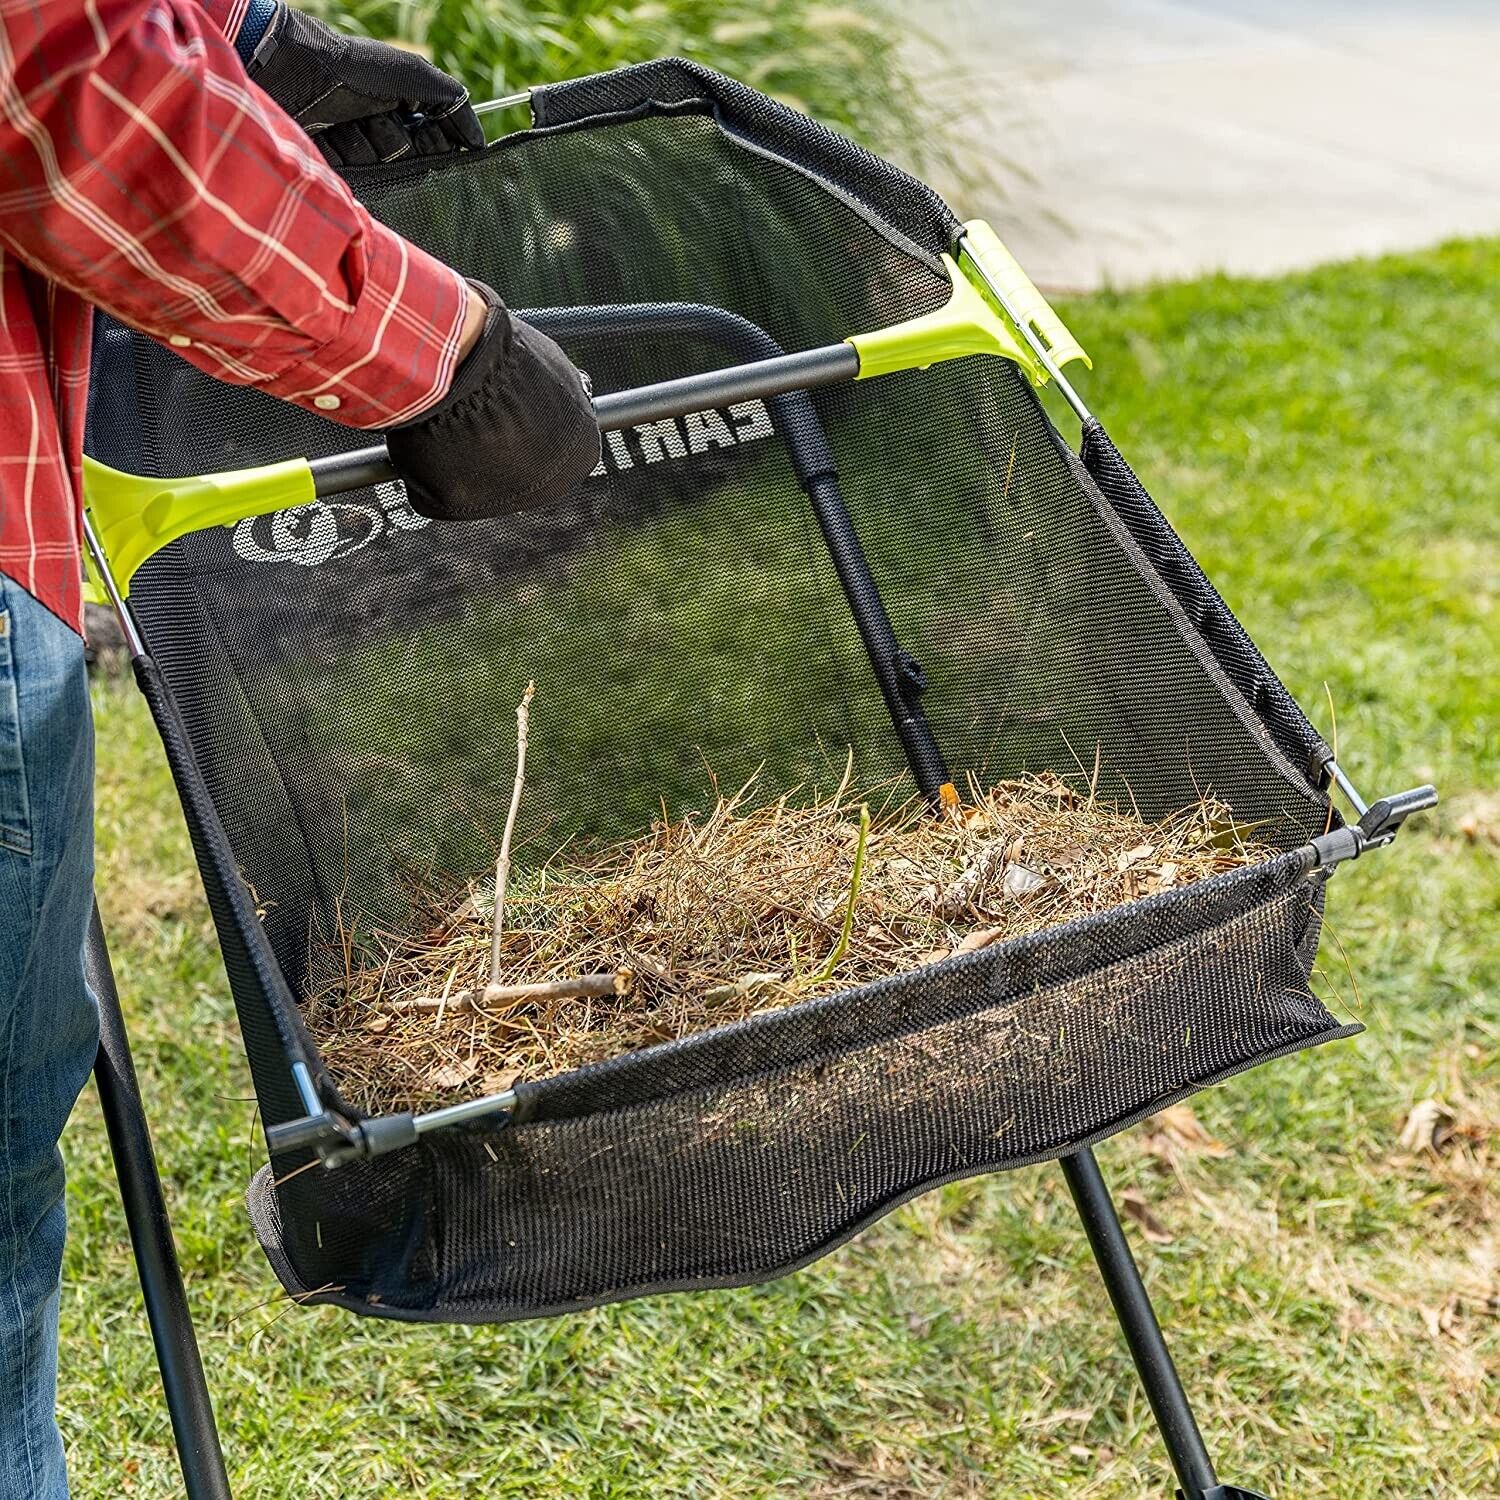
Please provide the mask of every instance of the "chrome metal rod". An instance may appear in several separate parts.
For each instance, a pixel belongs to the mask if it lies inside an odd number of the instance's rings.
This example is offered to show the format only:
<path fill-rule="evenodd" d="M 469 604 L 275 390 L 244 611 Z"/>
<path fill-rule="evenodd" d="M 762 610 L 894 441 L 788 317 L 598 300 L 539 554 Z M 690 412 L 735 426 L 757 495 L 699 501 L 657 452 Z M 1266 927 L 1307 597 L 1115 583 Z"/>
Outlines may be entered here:
<path fill-rule="evenodd" d="M 514 1107 L 517 1097 L 515 1090 L 508 1090 L 496 1094 L 450 1106 L 429 1113 L 414 1115 L 413 1127 L 419 1135 L 508 1110 Z"/>
<path fill-rule="evenodd" d="M 852 382 L 859 373 L 859 357 L 852 344 L 840 344 L 761 360 L 596 397 L 594 407 L 601 431 L 610 431 L 755 399 L 766 399 L 793 392 Z M 316 496 L 323 498 L 387 482 L 399 477 L 383 444 L 309 461 Z"/>
<path fill-rule="evenodd" d="M 84 542 L 105 589 L 126 641 L 132 661 L 145 655 L 145 647 L 133 617 L 112 573 L 105 553 L 92 526 L 87 510 L 82 515 Z"/>
<path fill-rule="evenodd" d="M 472 105 L 475 115 L 482 116 L 519 106 L 530 102 L 532 90 L 527 89 L 520 92 L 476 103 Z"/>
<path fill-rule="evenodd" d="M 982 262 L 977 256 L 970 256 L 970 263 L 1011 322 L 1019 331 L 1065 400 L 1081 421 L 1087 423 L 1093 420 L 1091 412 L 1053 359 L 1045 342 L 1028 321 L 1019 314 L 1000 287 L 986 272 Z M 959 244 L 961 249 L 964 237 L 960 237 Z"/>
<path fill-rule="evenodd" d="M 1327 768 L 1332 779 L 1354 808 L 1358 816 L 1363 817 L 1369 810 L 1368 805 L 1354 786 L 1336 760 L 1330 759 L 1327 763 Z"/>

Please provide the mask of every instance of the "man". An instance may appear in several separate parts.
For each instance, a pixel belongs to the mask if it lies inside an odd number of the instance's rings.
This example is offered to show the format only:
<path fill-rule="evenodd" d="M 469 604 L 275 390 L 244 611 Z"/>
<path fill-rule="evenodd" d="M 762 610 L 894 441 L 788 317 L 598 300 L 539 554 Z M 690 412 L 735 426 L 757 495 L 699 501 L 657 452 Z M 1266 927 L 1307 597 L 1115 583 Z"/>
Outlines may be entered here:
<path fill-rule="evenodd" d="M 490 514 L 556 499 L 594 467 L 600 448 L 585 381 L 551 342 L 507 314 L 500 299 L 373 222 L 321 158 L 352 164 L 476 149 L 484 142 L 464 89 L 415 55 L 333 32 L 272 0 L 0 0 L 0 1496 L 55 1500 L 67 1491 L 54 1412 L 59 1272 L 64 1230 L 59 1133 L 95 1058 L 96 1014 L 83 982 L 81 951 L 92 888 L 92 745 L 83 657 L 78 514 L 91 303 L 154 336 L 215 377 L 261 389 L 355 427 L 382 428 L 415 507 L 443 519 Z"/>

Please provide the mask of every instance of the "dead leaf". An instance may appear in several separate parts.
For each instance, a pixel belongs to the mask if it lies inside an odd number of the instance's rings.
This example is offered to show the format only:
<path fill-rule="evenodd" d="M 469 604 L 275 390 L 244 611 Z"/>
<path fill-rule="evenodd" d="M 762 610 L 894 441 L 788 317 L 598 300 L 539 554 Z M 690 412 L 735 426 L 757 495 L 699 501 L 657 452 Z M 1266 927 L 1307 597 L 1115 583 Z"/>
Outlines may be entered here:
<path fill-rule="evenodd" d="M 1129 1188 L 1121 1193 L 1120 1200 L 1126 1216 L 1139 1226 L 1143 1236 L 1150 1244 L 1168 1244 L 1173 1242 L 1174 1236 L 1156 1216 L 1139 1189 Z"/>
<path fill-rule="evenodd" d="M 979 929 L 967 935 L 952 951 L 954 955 L 978 951 L 997 941 L 1005 935 L 1005 928 L 991 928 Z M 945 952 L 942 956 L 948 956 Z"/>
<path fill-rule="evenodd" d="M 486 1073 L 481 1081 L 481 1087 L 486 1095 L 502 1093 L 512 1088 L 521 1076 L 521 1069 L 509 1069 L 503 1071 Z"/>
<path fill-rule="evenodd" d="M 1027 1429 L 1033 1431 L 1046 1431 L 1063 1425 L 1087 1425 L 1093 1418 L 1095 1414 L 1094 1408 L 1066 1408 L 1052 1410 L 1027 1419 L 1024 1424 Z"/>
<path fill-rule="evenodd" d="M 1482 795 L 1471 799 L 1456 823 L 1461 836 L 1470 844 L 1490 843 L 1500 845 L 1500 796 Z"/>
<path fill-rule="evenodd" d="M 368 1032 L 381 1035 L 389 1029 L 392 1019 L 386 1015 L 377 1015 L 364 1023 L 363 1029 Z"/>
<path fill-rule="evenodd" d="M 1203 1155 L 1222 1159 L 1230 1154 L 1230 1148 L 1206 1132 L 1188 1104 L 1175 1104 L 1150 1116 L 1144 1123 L 1141 1144 L 1147 1152 L 1170 1165 L 1189 1155 Z"/>
<path fill-rule="evenodd" d="M 1407 1116 L 1398 1139 L 1398 1147 L 1405 1152 L 1416 1153 L 1426 1150 L 1437 1152 L 1451 1136 L 1455 1117 L 1452 1111 L 1436 1099 L 1427 1098 L 1414 1105 Z"/>
<path fill-rule="evenodd" d="M 451 1089 L 460 1087 L 471 1080 L 477 1071 L 477 1064 L 470 1059 L 440 1066 L 428 1075 L 428 1081 L 431 1086 L 438 1089 Z"/>
<path fill-rule="evenodd" d="M 1139 862 L 1152 857 L 1155 852 L 1154 847 L 1149 844 L 1142 844 L 1122 852 L 1118 855 L 1116 865 L 1118 872 L 1123 873 Z"/>

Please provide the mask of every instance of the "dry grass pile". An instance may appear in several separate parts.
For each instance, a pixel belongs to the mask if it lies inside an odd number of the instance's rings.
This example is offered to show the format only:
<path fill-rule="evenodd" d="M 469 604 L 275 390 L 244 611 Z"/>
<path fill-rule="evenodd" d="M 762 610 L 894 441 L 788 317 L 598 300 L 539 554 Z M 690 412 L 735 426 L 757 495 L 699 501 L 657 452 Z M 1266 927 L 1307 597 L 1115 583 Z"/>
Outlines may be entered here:
<path fill-rule="evenodd" d="M 738 1020 L 754 1012 L 870 981 L 1197 881 L 1267 856 L 1223 806 L 1209 800 L 1157 826 L 1045 774 L 952 798 L 939 814 L 892 791 L 873 815 L 848 791 L 802 806 L 792 796 L 754 805 L 754 784 L 717 798 L 709 813 L 655 822 L 647 834 L 587 856 L 569 850 L 529 878 L 513 880 L 505 902 L 500 986 L 490 984 L 493 895 L 486 883 L 423 898 L 410 933 L 375 933 L 362 947 L 365 958 L 308 1003 L 308 1021 L 347 1097 L 369 1111 L 435 1107 Z"/>

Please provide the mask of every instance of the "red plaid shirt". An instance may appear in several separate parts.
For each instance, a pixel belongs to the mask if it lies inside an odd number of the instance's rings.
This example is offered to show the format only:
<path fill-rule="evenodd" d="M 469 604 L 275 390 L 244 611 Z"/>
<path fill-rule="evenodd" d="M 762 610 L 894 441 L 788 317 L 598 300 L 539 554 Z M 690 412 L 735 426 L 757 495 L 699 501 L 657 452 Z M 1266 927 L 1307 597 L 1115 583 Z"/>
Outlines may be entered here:
<path fill-rule="evenodd" d="M 462 327 L 466 290 L 460 277 L 369 218 L 291 120 L 251 84 L 232 45 L 249 0 L 0 0 L 0 569 L 76 628 L 81 626 L 78 504 L 92 304 L 174 347 L 189 361 L 221 379 L 257 387 L 356 427 L 386 427 L 415 416 L 447 391 Z"/>

